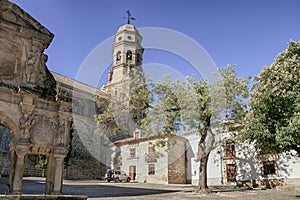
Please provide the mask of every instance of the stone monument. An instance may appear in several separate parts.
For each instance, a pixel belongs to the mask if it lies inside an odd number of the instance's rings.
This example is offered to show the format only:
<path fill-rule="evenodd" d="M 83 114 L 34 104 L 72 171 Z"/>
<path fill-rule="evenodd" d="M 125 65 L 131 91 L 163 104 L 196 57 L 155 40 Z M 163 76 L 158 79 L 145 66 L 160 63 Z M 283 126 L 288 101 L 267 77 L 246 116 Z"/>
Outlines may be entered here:
<path fill-rule="evenodd" d="M 67 149 L 70 124 L 71 103 L 56 98 L 56 81 L 46 66 L 47 56 L 43 51 L 48 47 L 54 36 L 53 34 L 28 14 L 16 5 L 6 0 L 0 0 L 0 7 L 0 90 L 1 94 L 0 99 L 0 123 L 9 129 L 13 137 L 13 141 L 9 144 L 10 157 L 9 190 L 11 194 L 21 194 L 23 174 L 27 155 L 32 154 L 39 155 L 43 155 L 47 157 L 47 164 L 45 194 L 61 194 L 62 190 L 63 167 Z"/>

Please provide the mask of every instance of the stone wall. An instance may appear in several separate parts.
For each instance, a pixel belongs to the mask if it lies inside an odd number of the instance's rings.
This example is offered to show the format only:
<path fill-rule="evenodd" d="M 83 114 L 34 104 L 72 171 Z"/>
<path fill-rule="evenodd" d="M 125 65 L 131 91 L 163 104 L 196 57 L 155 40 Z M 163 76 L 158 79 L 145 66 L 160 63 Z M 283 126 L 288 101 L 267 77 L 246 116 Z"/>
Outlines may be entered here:
<path fill-rule="evenodd" d="M 64 174 L 66 179 L 86 179 L 84 180 L 93 179 L 99 179 L 104 175 L 106 170 L 105 169 L 99 160 L 96 159 L 86 148 L 83 144 L 78 133 L 74 132 L 72 138 L 70 142 L 70 148 L 68 165 L 66 169 Z"/>
<path fill-rule="evenodd" d="M 67 166 L 64 172 L 64 177 L 67 179 L 99 179 L 105 175 L 106 169 L 106 149 L 102 147 L 106 142 L 105 138 L 95 134 L 96 126 L 95 115 L 103 112 L 106 105 L 105 95 L 99 89 L 89 86 L 67 77 L 51 72 L 57 82 L 57 88 L 58 98 L 72 102 L 72 126 L 69 141 L 69 151 L 65 161 Z"/>
<path fill-rule="evenodd" d="M 187 179 L 186 170 L 186 160 L 185 143 L 186 141 L 182 138 L 179 137 L 169 138 L 169 150 L 168 159 L 169 163 L 168 168 L 168 183 L 173 184 L 185 184 Z"/>

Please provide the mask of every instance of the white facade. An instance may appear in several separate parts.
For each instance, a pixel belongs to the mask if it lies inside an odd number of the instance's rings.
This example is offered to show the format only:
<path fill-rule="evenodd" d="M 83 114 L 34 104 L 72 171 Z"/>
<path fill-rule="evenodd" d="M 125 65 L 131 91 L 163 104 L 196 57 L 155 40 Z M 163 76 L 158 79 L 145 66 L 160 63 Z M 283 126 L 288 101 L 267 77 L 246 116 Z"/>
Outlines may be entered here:
<path fill-rule="evenodd" d="M 190 174 L 190 167 L 186 167 L 190 160 L 187 156 L 186 151 L 186 144 L 187 140 L 182 137 L 176 136 L 174 137 L 168 137 L 164 139 L 167 142 L 165 146 L 154 145 L 157 141 L 162 140 L 155 137 L 144 137 L 138 138 L 134 137 L 118 141 L 112 144 L 112 164 L 111 168 L 121 170 L 127 173 L 131 178 L 131 179 L 139 182 L 156 183 L 189 183 L 191 179 L 188 179 L 187 174 Z"/>
<path fill-rule="evenodd" d="M 220 138 L 216 138 L 218 144 L 215 147 L 210 154 L 208 164 L 208 185 L 235 184 L 241 184 L 246 183 L 262 185 L 270 184 L 270 186 L 282 183 L 282 181 L 293 184 L 300 185 L 300 158 L 297 156 L 293 156 L 293 152 L 276 155 L 259 155 L 253 144 L 245 143 L 238 144 L 234 143 L 234 150 L 233 155 L 227 152 L 228 143 L 225 141 L 235 142 L 230 140 L 231 132 L 220 134 Z M 198 149 L 199 135 L 195 132 L 184 134 L 184 137 L 188 140 L 194 155 L 191 159 L 192 184 L 197 186 L 199 178 L 199 162 L 195 162 L 196 156 Z M 230 170 L 233 170 L 235 174 L 231 174 Z M 231 175 L 236 178 L 230 180 Z"/>
<path fill-rule="evenodd" d="M 220 154 L 217 149 L 214 149 L 210 154 L 208 164 L 208 168 L 207 174 L 208 172 L 207 178 L 208 176 L 208 185 L 216 185 L 221 184 L 221 176 L 222 178 L 221 171 L 221 167 Z M 191 161 L 191 173 L 192 183 L 193 185 L 197 185 L 199 180 L 199 167 L 200 163 L 196 161 L 198 148 L 199 137 L 197 133 L 193 132 L 192 133 L 188 133 L 183 136 L 188 140 L 188 141 L 192 151 L 191 156 L 192 154 Z"/>

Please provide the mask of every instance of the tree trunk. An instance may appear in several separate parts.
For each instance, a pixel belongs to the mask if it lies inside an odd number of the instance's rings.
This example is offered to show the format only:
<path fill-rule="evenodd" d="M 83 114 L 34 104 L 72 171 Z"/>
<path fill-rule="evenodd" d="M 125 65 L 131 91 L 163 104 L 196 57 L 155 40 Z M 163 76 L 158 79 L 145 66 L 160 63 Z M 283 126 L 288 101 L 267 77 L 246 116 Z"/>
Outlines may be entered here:
<path fill-rule="evenodd" d="M 209 120 L 208 118 L 206 125 L 205 123 L 204 128 L 201 133 L 201 137 L 198 144 L 198 152 L 197 159 L 200 163 L 199 168 L 199 181 L 198 185 L 197 192 L 205 191 L 208 189 L 207 182 L 207 166 L 210 153 L 214 144 L 214 135 L 210 129 L 209 125 L 210 125 Z"/>
<path fill-rule="evenodd" d="M 197 191 L 199 192 L 202 191 L 206 191 L 207 188 L 208 190 L 207 181 L 207 165 L 209 156 L 209 152 L 207 155 L 201 155 L 200 163 L 199 168 L 199 180 L 198 187 Z"/>

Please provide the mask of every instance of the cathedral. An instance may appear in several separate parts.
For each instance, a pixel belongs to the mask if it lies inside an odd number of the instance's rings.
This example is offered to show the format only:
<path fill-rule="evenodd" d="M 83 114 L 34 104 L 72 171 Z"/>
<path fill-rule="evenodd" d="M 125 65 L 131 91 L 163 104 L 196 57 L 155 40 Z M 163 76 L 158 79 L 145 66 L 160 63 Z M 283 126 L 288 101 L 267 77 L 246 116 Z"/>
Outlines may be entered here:
<path fill-rule="evenodd" d="M 106 156 L 109 150 L 105 145 L 110 142 L 106 136 L 94 134 L 97 127 L 95 115 L 102 113 L 107 107 L 110 98 L 119 97 L 121 92 L 130 91 L 130 80 L 141 79 L 143 74 L 142 65 L 143 49 L 141 45 L 142 38 L 137 29 L 130 24 L 130 20 L 117 31 L 112 49 L 113 53 L 113 61 L 112 68 L 108 75 L 108 82 L 101 89 L 92 87 L 72 79 L 48 70 L 46 65 L 47 55 L 43 53 L 55 36 L 51 32 L 14 3 L 5 0 L 1 3 L 0 46 L 0 132 L 0 159 L 0 168 L 1 176 L 9 176 L 9 190 L 13 193 L 20 193 L 22 185 L 22 176 L 46 176 L 46 194 L 57 194 L 61 193 L 61 179 L 99 179 L 104 176 L 109 161 Z M 40 164 L 42 160 L 45 164 Z"/>
<path fill-rule="evenodd" d="M 158 158 L 150 144 L 157 138 L 144 137 L 144 132 L 132 121 L 124 121 L 129 128 L 126 136 L 113 141 L 104 134 L 95 133 L 99 128 L 95 116 L 104 113 L 111 102 L 126 109 L 129 105 L 128 94 L 145 81 L 142 67 L 143 57 L 142 37 L 137 29 L 130 22 L 130 14 L 128 10 L 128 23 L 120 27 L 115 34 L 112 49 L 113 58 L 111 70 L 109 71 L 107 83 L 100 88 L 96 88 L 48 70 L 46 65 L 48 56 L 44 53 L 55 36 L 51 32 L 18 6 L 7 0 L 1 0 L 0 5 L 1 14 L 0 27 L 0 169 L 0 176 L 8 176 L 9 192 L 16 194 L 21 193 L 23 176 L 35 176 L 46 177 L 45 186 L 45 194 L 61 194 L 62 188 L 62 179 L 102 179 L 108 169 L 114 169 L 123 170 L 130 175 L 131 180 L 136 180 L 140 182 L 167 183 L 189 183 L 196 184 L 199 179 L 199 162 L 195 161 L 199 136 L 194 132 L 184 134 L 177 136 L 177 144 L 172 148 L 161 149 L 159 153 L 165 155 Z M 284 155 L 259 156 L 251 145 L 245 144 L 236 145 L 230 137 L 230 132 L 220 140 L 220 146 L 211 153 L 211 158 L 208 162 L 208 184 L 236 184 L 258 179 L 262 183 L 266 180 L 282 180 L 288 178 L 299 181 L 300 173 L 296 170 L 300 165 L 299 159 L 292 162 L 284 160 Z M 280 169 L 280 162 L 285 162 L 289 169 Z M 120 112 L 115 109 L 116 121 Z M 121 117 L 120 124 L 125 118 Z"/>

